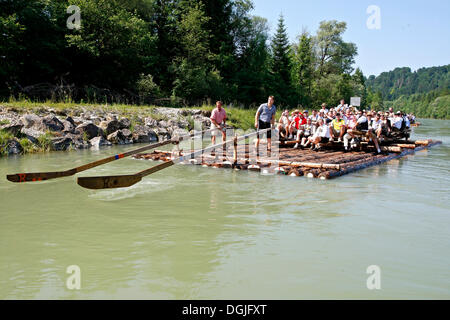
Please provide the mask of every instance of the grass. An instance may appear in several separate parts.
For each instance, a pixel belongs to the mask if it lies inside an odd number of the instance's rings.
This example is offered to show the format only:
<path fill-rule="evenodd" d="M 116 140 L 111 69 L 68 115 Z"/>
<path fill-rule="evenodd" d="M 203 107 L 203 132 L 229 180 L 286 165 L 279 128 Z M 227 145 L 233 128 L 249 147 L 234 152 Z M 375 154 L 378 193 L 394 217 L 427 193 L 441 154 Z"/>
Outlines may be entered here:
<path fill-rule="evenodd" d="M 4 120 L 0 120 L 0 125 L 5 125 L 10 124 L 10 121 L 7 119 L 2 119 Z"/>
<path fill-rule="evenodd" d="M 52 139 L 54 136 L 54 134 L 52 132 L 48 131 L 46 133 L 38 137 L 38 145 L 41 151 L 50 151 L 51 149 L 52 143 Z"/>
<path fill-rule="evenodd" d="M 15 137 L 11 133 L 4 130 L 0 130 L 0 155 L 7 155 L 7 144 L 9 140 L 13 140 Z"/>
<path fill-rule="evenodd" d="M 23 138 L 19 140 L 19 142 L 23 148 L 24 149 L 24 153 L 32 153 L 39 152 L 41 151 L 39 147 L 35 145 L 27 138 Z"/>
<path fill-rule="evenodd" d="M 56 110 L 63 111 L 73 116 L 83 108 L 89 110 L 94 110 L 107 113 L 116 113 L 123 117 L 129 118 L 131 122 L 131 130 L 137 125 L 142 124 L 137 117 L 150 117 L 158 121 L 167 121 L 171 118 L 165 114 L 157 112 L 157 106 L 149 105 L 141 105 L 143 106 L 120 104 L 94 104 L 67 102 L 54 102 L 50 101 L 42 102 L 34 102 L 27 100 L 22 100 L 16 101 L 11 99 L 7 102 L 0 102 L 0 106 L 13 108 L 23 112 L 36 112 L 40 111 L 45 107 L 52 108 Z M 228 125 L 245 130 L 254 128 L 254 121 L 256 108 L 246 109 L 237 107 L 225 106 L 228 118 Z M 214 109 L 213 105 L 202 104 L 204 105 L 178 109 L 210 111 Z M 192 117 L 188 116 L 184 118 L 189 122 L 189 126 L 193 126 L 193 121 Z M 278 120 L 281 115 L 282 110 L 277 109 L 276 120 Z"/>

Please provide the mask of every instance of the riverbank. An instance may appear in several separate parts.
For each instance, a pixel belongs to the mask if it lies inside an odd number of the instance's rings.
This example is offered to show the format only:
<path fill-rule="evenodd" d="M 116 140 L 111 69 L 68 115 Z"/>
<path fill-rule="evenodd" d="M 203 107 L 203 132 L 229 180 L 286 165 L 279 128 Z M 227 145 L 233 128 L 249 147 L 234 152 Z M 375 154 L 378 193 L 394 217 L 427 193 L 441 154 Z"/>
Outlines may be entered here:
<path fill-rule="evenodd" d="M 112 105 L 61 103 L 34 103 L 26 101 L 16 102 L 0 103 L 0 156 L 50 151 L 62 151 L 80 149 L 97 148 L 116 144 L 123 145 L 137 143 L 146 143 L 158 141 L 165 141 L 173 136 L 183 134 L 193 129 L 195 123 L 201 123 L 203 130 L 211 125 L 209 119 L 213 106 L 203 106 L 196 108 L 169 108 L 150 106 Z M 229 120 L 227 124 L 235 128 L 248 129 L 253 125 L 254 110 L 246 110 L 235 108 L 226 108 Z"/>

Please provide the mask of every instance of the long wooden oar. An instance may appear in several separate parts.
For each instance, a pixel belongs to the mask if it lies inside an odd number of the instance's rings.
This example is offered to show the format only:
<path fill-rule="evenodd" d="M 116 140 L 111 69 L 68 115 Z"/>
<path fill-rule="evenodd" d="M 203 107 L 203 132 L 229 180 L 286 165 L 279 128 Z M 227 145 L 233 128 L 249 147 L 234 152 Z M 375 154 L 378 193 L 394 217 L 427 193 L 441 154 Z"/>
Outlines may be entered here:
<path fill-rule="evenodd" d="M 90 189 L 97 189 L 120 188 L 129 187 L 140 181 L 144 177 L 183 161 L 194 158 L 201 155 L 206 152 L 211 151 L 226 144 L 234 144 L 235 139 L 234 139 L 214 145 L 208 147 L 177 158 L 172 160 L 170 160 L 135 174 L 127 175 L 109 176 L 87 177 L 78 177 L 77 182 L 80 186 Z M 237 141 L 245 140 L 257 134 L 262 134 L 272 129 L 265 129 L 257 132 L 254 132 L 237 138 Z"/>
<path fill-rule="evenodd" d="M 183 140 L 189 139 L 198 134 L 204 134 L 212 130 L 210 129 L 204 131 L 195 133 L 190 135 L 183 136 L 175 138 L 162 142 L 156 143 L 123 153 L 112 156 L 90 163 L 74 168 L 65 171 L 51 172 L 23 173 L 7 175 L 7 179 L 12 182 L 16 182 L 18 183 L 23 182 L 40 181 L 58 178 L 63 177 L 71 176 L 75 174 L 98 166 L 139 153 L 162 146 L 174 143 L 177 143 Z"/>

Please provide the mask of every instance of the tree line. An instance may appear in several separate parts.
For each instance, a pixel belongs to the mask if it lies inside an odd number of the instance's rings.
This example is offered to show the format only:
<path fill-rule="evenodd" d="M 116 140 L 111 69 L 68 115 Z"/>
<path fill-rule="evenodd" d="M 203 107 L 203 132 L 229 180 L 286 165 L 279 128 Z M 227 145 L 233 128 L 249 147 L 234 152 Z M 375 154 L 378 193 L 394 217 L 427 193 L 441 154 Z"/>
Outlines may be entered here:
<path fill-rule="evenodd" d="M 267 19 L 249 14 L 254 6 L 250 0 L 90 0 L 5 0 L 0 3 L 0 53 L 1 64 L 0 75 L 0 96 L 5 97 L 21 94 L 36 99 L 48 97 L 50 91 L 58 98 L 70 98 L 76 100 L 120 99 L 137 103 L 147 103 L 159 100 L 181 101 L 186 104 L 197 104 L 209 98 L 251 106 L 265 100 L 269 94 L 277 96 L 278 104 L 294 106 L 318 104 L 324 102 L 334 104 L 342 97 L 347 99 L 352 95 L 362 95 L 364 91 L 364 79 L 360 70 L 353 73 L 354 58 L 357 53 L 356 45 L 341 40 L 346 28 L 346 22 L 322 21 L 316 34 L 302 33 L 296 43 L 290 43 L 282 15 L 280 16 L 276 35 L 270 36 Z M 67 29 L 66 21 L 69 16 L 66 11 L 68 5 L 77 5 L 81 11 L 81 29 Z"/>
<path fill-rule="evenodd" d="M 353 69 L 357 48 L 354 43 L 344 41 L 342 36 L 346 30 L 346 23 L 338 21 L 322 21 L 315 33 L 303 31 L 293 43 L 289 40 L 283 16 L 279 16 L 276 32 L 271 36 L 267 19 L 252 15 L 253 3 L 249 0 L 9 0 L 1 0 L 0 5 L 0 99 L 24 97 L 35 100 L 51 99 L 61 101 L 107 102 L 143 104 L 196 105 L 218 99 L 248 108 L 264 102 L 269 94 L 276 96 L 278 106 L 318 108 L 323 102 L 334 106 L 342 97 L 348 102 L 351 96 L 362 97 L 363 106 L 380 107 L 390 96 L 387 87 L 393 83 L 370 76 L 367 80 L 360 69 Z M 67 28 L 67 9 L 71 4 L 80 7 L 81 29 Z"/>
<path fill-rule="evenodd" d="M 372 106 L 376 108 L 391 107 L 405 111 L 414 113 L 420 117 L 433 118 L 450 119 L 450 64 L 445 66 L 422 68 L 414 72 L 409 68 L 397 68 L 391 71 L 382 73 L 376 77 L 372 75 L 366 79 L 367 93 Z"/>

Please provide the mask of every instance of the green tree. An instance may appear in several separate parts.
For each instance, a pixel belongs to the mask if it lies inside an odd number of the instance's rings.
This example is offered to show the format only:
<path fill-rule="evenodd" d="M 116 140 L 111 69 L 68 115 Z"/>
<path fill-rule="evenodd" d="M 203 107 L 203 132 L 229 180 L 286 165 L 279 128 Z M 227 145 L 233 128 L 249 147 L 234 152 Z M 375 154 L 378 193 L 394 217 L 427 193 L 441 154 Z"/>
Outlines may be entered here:
<path fill-rule="evenodd" d="M 286 28 L 284 24 L 284 19 L 281 14 L 278 21 L 278 25 L 276 33 L 272 40 L 271 49 L 272 47 L 272 64 L 271 68 L 273 77 L 272 87 L 276 96 L 278 101 L 282 104 L 289 103 L 291 92 L 291 80 L 290 76 L 291 72 L 290 49 L 290 44 L 289 42 Z"/>
<path fill-rule="evenodd" d="M 331 21 L 322 21 L 316 35 L 315 40 L 316 49 L 317 53 L 318 69 L 320 76 L 326 75 L 331 73 L 335 74 L 346 73 L 350 74 L 353 70 L 354 58 L 357 54 L 356 44 L 344 42 L 342 36 L 346 29 L 346 22 L 338 22 L 334 20 Z"/>
<path fill-rule="evenodd" d="M 209 20 L 204 11 L 203 5 L 199 3 L 192 4 L 189 2 L 184 11 L 181 17 L 180 26 L 180 42 L 182 49 L 182 55 L 176 58 L 173 63 L 173 67 L 176 77 L 174 82 L 173 93 L 174 96 L 186 99 L 191 102 L 198 102 L 207 97 L 220 97 L 220 74 L 214 67 L 214 63 L 215 55 L 209 51 L 210 32 L 205 28 Z"/>
<path fill-rule="evenodd" d="M 293 55 L 292 79 L 301 104 L 308 107 L 311 103 L 312 85 L 314 78 L 314 57 L 312 47 L 312 38 L 304 31 L 299 38 L 299 44 L 293 46 Z"/>

